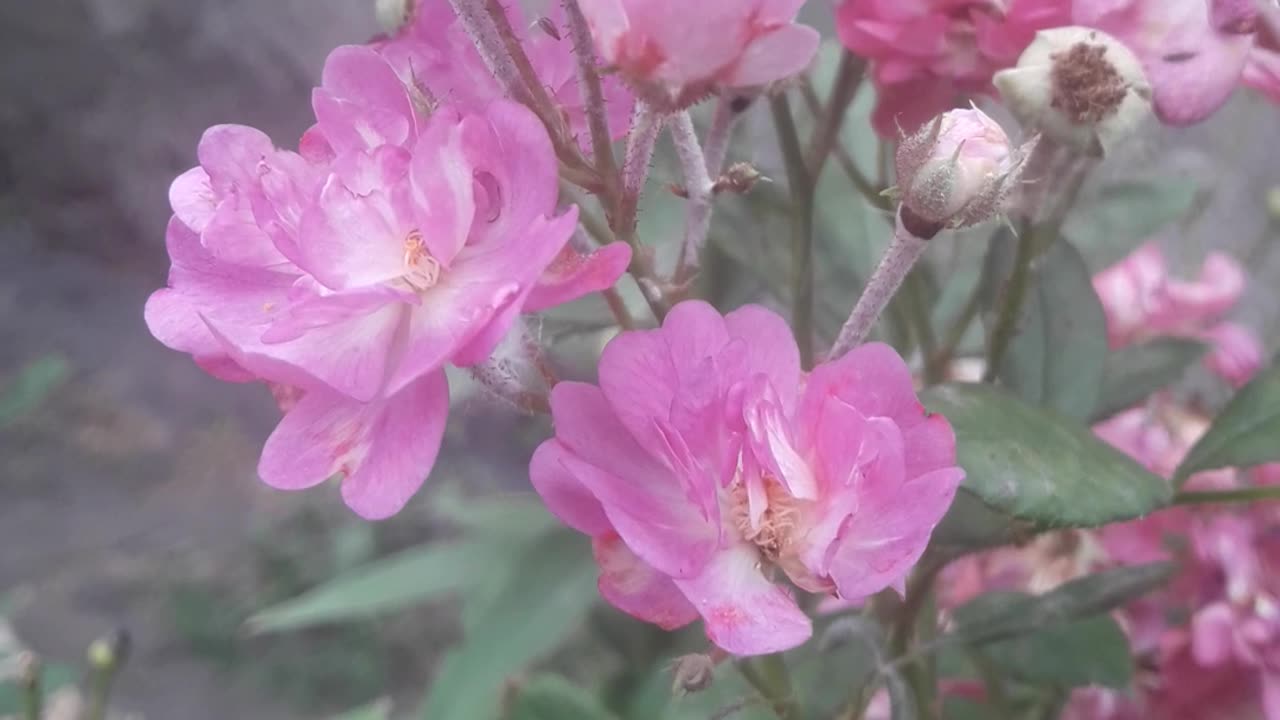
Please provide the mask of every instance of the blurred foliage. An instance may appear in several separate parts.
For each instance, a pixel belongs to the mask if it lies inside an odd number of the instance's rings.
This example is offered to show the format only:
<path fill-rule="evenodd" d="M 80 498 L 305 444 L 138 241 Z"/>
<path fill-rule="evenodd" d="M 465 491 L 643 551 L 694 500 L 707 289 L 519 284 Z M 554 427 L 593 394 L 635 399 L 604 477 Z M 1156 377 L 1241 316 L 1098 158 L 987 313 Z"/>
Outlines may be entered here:
<path fill-rule="evenodd" d="M 21 369 L 11 382 L 0 388 L 0 429 L 24 415 L 37 409 L 53 391 L 66 381 L 71 369 L 68 361 L 60 355 L 48 355 L 31 362 Z"/>

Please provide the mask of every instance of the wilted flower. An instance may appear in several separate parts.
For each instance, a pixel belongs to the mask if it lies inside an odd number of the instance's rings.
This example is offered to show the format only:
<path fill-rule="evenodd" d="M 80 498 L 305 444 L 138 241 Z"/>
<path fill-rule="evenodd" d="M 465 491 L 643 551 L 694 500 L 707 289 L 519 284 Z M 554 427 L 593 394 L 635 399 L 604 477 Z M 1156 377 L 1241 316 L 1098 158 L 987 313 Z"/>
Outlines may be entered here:
<path fill-rule="evenodd" d="M 901 129 L 912 132 L 938 114 L 963 102 L 966 96 L 993 93 L 992 76 L 996 71 L 1012 66 L 1038 30 L 1069 24 L 1070 0 L 1013 0 L 1007 3 L 990 0 L 924 0 L 916 3 L 897 0 L 843 0 L 837 10 L 837 29 L 841 42 L 849 49 L 872 62 L 871 76 L 877 88 L 877 102 L 872 122 L 879 135 L 893 137 Z"/>
<path fill-rule="evenodd" d="M 998 72 L 993 81 L 1012 112 L 1027 126 L 1042 132 L 1045 137 L 1087 153 L 1101 155 L 1140 125 L 1148 114 L 1150 90 L 1138 60 L 1126 46 L 1103 32 L 1080 27 L 1062 27 L 1040 32 L 1019 58 L 1016 67 Z"/>
<path fill-rule="evenodd" d="M 1170 277 L 1161 248 L 1154 242 L 1148 242 L 1119 262 L 1094 275 L 1093 283 L 1107 316 L 1108 334 L 1112 347 L 1118 347 L 1157 336 L 1180 336 L 1202 339 L 1212 347 L 1204 362 L 1209 369 L 1238 387 L 1247 382 L 1263 363 L 1263 348 L 1254 331 L 1235 323 L 1217 321 L 1237 303 L 1245 287 L 1245 273 L 1236 260 L 1220 252 L 1211 252 L 1204 261 L 1199 277 L 1194 280 L 1178 280 Z"/>
<path fill-rule="evenodd" d="M 1264 79 L 1268 69 L 1276 69 L 1261 52 L 1254 53 L 1260 3 L 1256 0 L 1077 0 L 1073 5 L 1073 22 L 1100 29 L 1125 43 L 1141 61 L 1144 72 L 1153 90 L 1153 106 L 1161 121 L 1171 125 L 1187 125 L 1203 120 L 1225 103 L 1249 66 L 1249 80 L 1274 92 L 1280 89 Z"/>
<path fill-rule="evenodd" d="M 953 228 L 973 225 L 993 218 L 1000 214 L 1007 197 L 1017 184 L 1034 141 L 1015 149 L 1002 128 L 982 111 L 973 108 L 948 111 L 913 135 L 903 139 L 895 156 L 901 203 L 914 217 L 936 226 Z M 916 232 L 921 238 L 929 235 Z"/>
<path fill-rule="evenodd" d="M 540 445 L 531 463 L 531 479 L 551 511 L 572 527 L 593 537 L 603 597 L 627 613 L 669 629 L 703 617 L 711 641 L 730 653 L 745 655 L 774 652 L 798 645 L 810 637 L 810 623 L 787 592 L 769 578 L 779 570 L 803 588 L 858 598 L 902 583 L 951 500 L 964 472 L 955 466 L 954 435 L 944 417 L 927 415 L 916 398 L 909 370 L 893 350 L 883 345 L 865 345 L 802 376 L 796 344 L 785 322 L 772 312 L 751 305 L 723 317 L 707 304 L 690 300 L 673 309 L 660 330 L 623 333 L 608 345 L 600 362 L 600 387 L 577 383 L 558 383 L 550 398 L 557 437 Z"/>
<path fill-rule="evenodd" d="M 820 40 L 816 30 L 792 22 L 805 0 L 701 0 L 692 3 L 679 0 L 580 0 L 581 9 L 588 20 L 599 52 L 605 63 L 616 68 L 648 102 L 662 109 L 681 109 L 722 88 L 749 88 L 763 86 L 799 73 L 811 62 Z"/>

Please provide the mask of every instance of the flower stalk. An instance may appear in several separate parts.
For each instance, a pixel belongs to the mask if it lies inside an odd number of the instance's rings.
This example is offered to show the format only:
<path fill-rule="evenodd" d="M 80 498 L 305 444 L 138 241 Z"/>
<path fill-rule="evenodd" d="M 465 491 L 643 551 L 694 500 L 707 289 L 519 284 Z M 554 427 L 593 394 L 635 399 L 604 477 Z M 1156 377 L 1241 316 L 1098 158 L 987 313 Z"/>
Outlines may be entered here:
<path fill-rule="evenodd" d="M 708 170 L 709 161 L 700 144 L 690 114 L 686 111 L 674 115 L 668 128 L 683 171 L 687 196 L 685 223 L 685 233 L 675 276 L 679 278 L 687 276 L 698 266 L 700 253 L 709 232 L 712 209 L 713 180 Z M 714 172 L 719 175 L 718 166 Z"/>
<path fill-rule="evenodd" d="M 922 256 L 928 244 L 928 239 L 920 237 L 908 229 L 909 221 L 904 222 L 904 215 L 909 216 L 909 212 L 903 208 L 899 212 L 892 241 L 872 275 L 827 356 L 829 360 L 837 359 L 865 340 L 875 323 L 914 265 Z"/>
<path fill-rule="evenodd" d="M 792 323 L 800 353 L 802 365 L 807 368 L 812 367 L 814 361 L 813 338 L 814 333 L 813 318 L 814 293 L 812 247 L 814 192 L 814 182 L 805 162 L 790 105 L 784 94 L 771 98 L 771 108 L 787 175 L 791 197 L 792 255 L 791 279 L 792 295 Z"/>

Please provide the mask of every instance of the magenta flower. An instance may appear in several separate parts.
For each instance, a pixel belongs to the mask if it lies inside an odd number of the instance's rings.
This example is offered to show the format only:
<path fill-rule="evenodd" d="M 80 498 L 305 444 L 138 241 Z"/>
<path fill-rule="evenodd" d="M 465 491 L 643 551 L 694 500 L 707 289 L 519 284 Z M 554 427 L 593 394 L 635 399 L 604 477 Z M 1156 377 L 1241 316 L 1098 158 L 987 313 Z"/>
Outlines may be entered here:
<path fill-rule="evenodd" d="M 1243 292 L 1246 280 L 1243 269 L 1236 260 L 1222 253 L 1212 252 L 1204 260 L 1199 277 L 1193 281 L 1170 278 L 1161 248 L 1154 242 L 1148 242 L 1119 262 L 1095 275 L 1093 282 L 1107 316 L 1108 334 L 1112 347 L 1124 346 L 1155 336 L 1181 336 L 1201 339 L 1212 346 L 1204 365 L 1237 387 L 1246 383 L 1262 365 L 1263 346 L 1253 331 L 1238 324 L 1219 321 L 1236 303 Z"/>
<path fill-rule="evenodd" d="M 1250 52 L 1241 76 L 1242 83 L 1262 93 L 1274 102 L 1280 103 L 1280 8 L 1273 8 L 1262 10 L 1253 48 Z"/>
<path fill-rule="evenodd" d="M 1142 62 L 1144 71 L 1153 89 L 1154 109 L 1162 121 L 1171 125 L 1187 125 L 1202 121 L 1225 103 L 1249 66 L 1249 79 L 1265 86 L 1269 84 L 1263 77 L 1269 64 L 1263 53 L 1254 53 L 1259 4 L 1253 0 L 1076 0 L 1073 5 L 1073 22 L 1103 30 L 1127 44 Z"/>
<path fill-rule="evenodd" d="M 944 417 L 927 415 L 916 398 L 909 370 L 887 345 L 866 345 L 803 376 L 796 346 L 785 321 L 770 311 L 750 305 L 723 317 L 707 304 L 690 300 L 673 309 L 660 330 L 624 333 L 611 342 L 600 361 L 600 387 L 579 383 L 557 384 L 550 398 L 557 437 L 540 445 L 531 463 L 531 480 L 554 515 L 592 538 L 601 572 L 600 593 L 622 611 L 669 629 L 702 617 L 712 642 L 738 655 L 769 653 L 796 646 L 810 636 L 810 623 L 787 592 L 769 578 L 779 570 L 804 589 L 860 598 L 890 586 L 900 588 L 964 476 L 955 463 L 954 435 Z"/>
<path fill-rule="evenodd" d="M 207 131 L 199 146 L 200 165 L 173 182 L 168 240 L 173 267 L 168 285 L 150 298 L 145 315 L 154 335 L 223 380 L 266 380 L 291 409 L 266 444 L 259 469 L 265 482 L 284 489 L 308 487 L 341 474 L 344 500 L 359 514 L 376 519 L 397 512 L 424 481 L 438 450 L 449 406 L 444 364 L 470 365 L 486 359 L 522 312 L 554 305 L 611 285 L 630 259 L 626 246 L 611 247 L 585 258 L 565 249 L 576 224 L 576 207 L 557 215 L 557 163 L 546 131 L 529 109 L 498 99 L 475 111 L 424 107 L 381 57 L 365 47 L 337 48 L 326 64 L 324 86 L 314 93 L 318 124 L 303 141 L 304 156 L 276 149 L 265 135 L 248 127 L 218 126 Z"/>
<path fill-rule="evenodd" d="M 799 73 L 812 61 L 820 39 L 816 30 L 792 22 L 805 0 L 705 0 L 693 3 L 676 0 L 579 0 L 590 27 L 599 53 L 606 64 L 615 67 L 642 97 L 661 109 L 679 109 L 694 103 L 720 88 L 749 88 L 763 86 Z"/>
<path fill-rule="evenodd" d="M 963 104 L 970 96 L 995 93 L 991 83 L 994 72 L 1013 66 L 1038 30 L 1070 24 L 1070 0 L 1013 0 L 1004 3 L 993 0 L 921 0 L 913 3 L 896 0 L 842 0 L 837 10 L 837 29 L 841 42 L 851 51 L 872 61 L 872 78 L 879 94 L 872 122 L 879 135 L 892 138 L 902 131 L 911 133 L 937 114 Z"/>

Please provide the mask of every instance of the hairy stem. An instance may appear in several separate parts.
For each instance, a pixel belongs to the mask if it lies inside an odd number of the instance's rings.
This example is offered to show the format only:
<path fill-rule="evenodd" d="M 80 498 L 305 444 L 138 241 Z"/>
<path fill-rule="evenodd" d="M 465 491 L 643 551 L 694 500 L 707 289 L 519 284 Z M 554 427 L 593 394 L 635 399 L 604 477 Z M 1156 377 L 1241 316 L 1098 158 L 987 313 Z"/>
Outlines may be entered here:
<path fill-rule="evenodd" d="M 649 171 L 657 138 L 663 123 L 663 117 L 645 102 L 637 101 L 624 157 L 621 194 L 616 211 L 609 216 L 612 232 L 632 248 L 632 258 L 628 270 L 636 280 L 642 294 L 659 323 L 664 318 L 669 306 L 657 274 L 652 252 L 637 240 L 636 229 L 638 202 Z"/>
<path fill-rule="evenodd" d="M 786 170 L 791 197 L 792 255 L 791 280 L 793 301 L 792 318 L 793 330 L 798 343 L 803 367 L 807 369 L 813 367 L 814 299 L 812 234 L 813 230 L 814 182 L 805 162 L 790 105 L 785 95 L 778 95 L 770 100 L 772 113 Z"/>
<path fill-rule="evenodd" d="M 707 171 L 713 181 L 717 179 L 726 161 L 734 127 L 742 113 L 735 109 L 735 103 L 738 99 L 732 96 L 720 97 L 714 111 L 705 146 L 705 154 Z"/>
<path fill-rule="evenodd" d="M 597 67 L 597 61 L 588 25 L 576 0 L 562 0 L 567 22 L 577 61 L 578 76 L 592 143 L 592 157 L 594 165 L 604 184 L 603 194 L 606 204 L 615 204 L 620 181 L 616 160 L 614 156 L 601 80 Z"/>
<path fill-rule="evenodd" d="M 675 276 L 680 277 L 686 275 L 686 267 L 696 268 L 699 263 L 699 257 L 710 227 L 713 181 L 708 171 L 708 163 L 697 137 L 691 116 L 686 111 L 673 116 L 669 129 L 683 172 L 687 197 L 685 221 L 685 232 Z"/>
<path fill-rule="evenodd" d="M 491 23 L 483 6 L 485 0 L 449 0 L 462 26 L 472 41 L 489 71 L 500 83 L 509 96 L 519 98 L 521 85 L 520 74 L 496 29 Z"/>
<path fill-rule="evenodd" d="M 871 277 L 828 354 L 828 359 L 833 360 L 840 357 L 864 340 L 890 300 L 902 284 L 911 268 L 923 254 L 928 244 L 928 240 L 918 237 L 905 228 L 900 215 L 895 227 L 893 239 Z"/>

